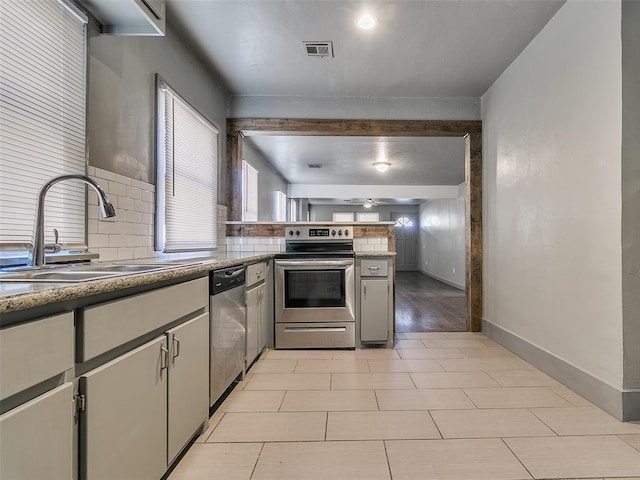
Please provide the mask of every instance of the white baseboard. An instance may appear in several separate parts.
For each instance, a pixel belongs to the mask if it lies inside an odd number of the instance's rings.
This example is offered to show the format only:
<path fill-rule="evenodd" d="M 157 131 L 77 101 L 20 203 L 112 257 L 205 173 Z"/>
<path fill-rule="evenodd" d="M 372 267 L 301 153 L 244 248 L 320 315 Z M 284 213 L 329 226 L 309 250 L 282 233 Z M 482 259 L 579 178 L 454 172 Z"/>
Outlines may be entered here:
<path fill-rule="evenodd" d="M 620 390 L 582 370 L 564 360 L 493 323 L 483 318 L 482 323 L 482 333 L 516 354 L 537 368 L 554 378 L 591 402 L 609 413 L 621 421 L 640 421 L 640 391 L 632 390 Z"/>
<path fill-rule="evenodd" d="M 461 290 L 465 290 L 465 286 L 450 281 L 436 275 L 423 270 L 418 270 L 425 275 L 437 280 L 441 282 L 449 285 Z"/>

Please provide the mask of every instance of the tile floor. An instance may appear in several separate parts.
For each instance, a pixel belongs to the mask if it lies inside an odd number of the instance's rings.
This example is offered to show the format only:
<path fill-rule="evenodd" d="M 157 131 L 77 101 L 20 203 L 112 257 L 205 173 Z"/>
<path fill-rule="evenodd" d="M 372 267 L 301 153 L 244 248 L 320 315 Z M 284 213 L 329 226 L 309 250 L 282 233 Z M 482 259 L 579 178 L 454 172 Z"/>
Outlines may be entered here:
<path fill-rule="evenodd" d="M 266 351 L 211 418 L 208 430 L 194 443 L 170 476 L 169 480 L 423 480 L 614 479 L 640 479 L 640 423 L 622 423 L 482 335 L 473 333 L 400 333 L 395 350 L 319 351 Z"/>

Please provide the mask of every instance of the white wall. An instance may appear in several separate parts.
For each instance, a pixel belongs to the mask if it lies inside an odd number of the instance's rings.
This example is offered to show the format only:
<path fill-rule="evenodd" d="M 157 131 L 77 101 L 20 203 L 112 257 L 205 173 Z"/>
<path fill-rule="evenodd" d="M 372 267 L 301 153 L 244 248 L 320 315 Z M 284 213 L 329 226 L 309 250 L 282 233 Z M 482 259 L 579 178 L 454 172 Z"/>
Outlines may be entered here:
<path fill-rule="evenodd" d="M 275 170 L 271 166 L 261 154 L 246 138 L 243 143 L 243 159 L 255 168 L 258 172 L 258 221 L 274 221 L 276 217 L 275 210 L 275 202 L 274 191 L 280 191 L 286 194 L 288 185 L 285 179 Z"/>
<path fill-rule="evenodd" d="M 590 1 L 570 0 L 482 97 L 484 185 L 484 318 L 618 389 L 622 386 L 621 236 L 621 7 L 619 1 Z"/>
<path fill-rule="evenodd" d="M 461 196 L 455 199 L 439 199 L 429 200 L 420 205 L 419 214 L 419 252 L 419 268 L 422 272 L 463 289 L 465 288 L 465 213 L 464 190 Z"/>

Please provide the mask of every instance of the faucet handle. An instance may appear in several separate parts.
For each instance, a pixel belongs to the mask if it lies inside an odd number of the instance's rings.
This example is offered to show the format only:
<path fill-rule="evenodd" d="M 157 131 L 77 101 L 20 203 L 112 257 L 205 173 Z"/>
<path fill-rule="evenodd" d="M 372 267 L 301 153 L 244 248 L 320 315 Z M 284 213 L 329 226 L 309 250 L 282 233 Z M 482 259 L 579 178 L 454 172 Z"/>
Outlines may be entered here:
<path fill-rule="evenodd" d="M 51 243 L 45 244 L 44 249 L 45 253 L 56 253 L 60 252 L 62 248 L 60 244 L 58 242 L 59 237 L 59 233 L 57 229 L 55 228 L 53 229 L 54 239 L 54 243 Z"/>

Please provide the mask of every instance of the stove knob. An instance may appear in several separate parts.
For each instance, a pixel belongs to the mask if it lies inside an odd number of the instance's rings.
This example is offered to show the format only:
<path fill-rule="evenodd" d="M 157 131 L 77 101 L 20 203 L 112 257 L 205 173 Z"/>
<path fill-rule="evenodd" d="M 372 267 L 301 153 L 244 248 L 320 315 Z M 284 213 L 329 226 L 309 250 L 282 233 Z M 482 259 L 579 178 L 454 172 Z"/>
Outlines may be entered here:
<path fill-rule="evenodd" d="M 297 237 L 298 236 L 300 235 L 300 231 L 296 231 L 295 233 Z"/>
<path fill-rule="evenodd" d="M 332 230 L 331 235 L 334 236 L 336 235 L 336 230 L 334 230 L 336 229 Z"/>
<path fill-rule="evenodd" d="M 346 237 L 347 236 L 349 235 L 349 231 L 347 230 L 346 229 L 344 233 Z"/>
<path fill-rule="evenodd" d="M 338 230 L 338 235 L 341 236 L 342 236 L 343 233 L 342 230 Z"/>
<path fill-rule="evenodd" d="M 290 236 L 293 236 L 293 233 L 295 233 L 291 230 L 288 232 Z"/>

